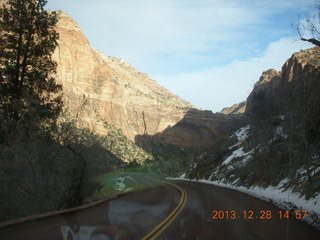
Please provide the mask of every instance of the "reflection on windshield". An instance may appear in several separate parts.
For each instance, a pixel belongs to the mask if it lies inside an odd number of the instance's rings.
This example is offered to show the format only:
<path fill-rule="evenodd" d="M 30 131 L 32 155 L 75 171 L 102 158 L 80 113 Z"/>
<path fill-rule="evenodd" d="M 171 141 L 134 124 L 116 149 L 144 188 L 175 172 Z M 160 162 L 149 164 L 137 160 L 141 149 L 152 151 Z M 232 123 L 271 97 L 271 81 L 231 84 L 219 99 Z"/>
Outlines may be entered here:
<path fill-rule="evenodd" d="M 99 213 L 104 216 L 107 224 L 94 226 L 80 225 L 79 220 L 82 217 L 77 217 L 76 215 L 68 216 L 65 220 L 68 225 L 60 227 L 60 231 L 64 240 L 101 240 L 108 239 L 112 240 L 141 239 L 152 230 L 168 216 L 169 216 L 175 206 L 170 206 L 170 204 L 153 204 L 155 205 L 138 203 L 128 200 L 117 199 L 109 202 L 106 211 Z M 208 227 L 210 224 L 210 219 L 205 219 L 205 212 L 201 207 L 201 203 L 198 199 L 189 204 L 191 205 L 185 207 L 184 212 L 194 220 L 193 222 L 186 222 L 184 218 L 180 218 L 176 220 L 175 231 L 178 235 L 187 239 L 191 239 L 202 233 L 208 232 Z M 169 234 L 164 232 L 161 236 L 161 239 L 172 239 Z M 188 226 L 190 224 L 197 227 L 199 231 L 196 231 Z M 197 213 L 191 209 L 198 209 Z"/>
<path fill-rule="evenodd" d="M 64 240 L 93 240 L 100 239 L 98 240 L 110 239 L 114 240 L 127 239 L 134 239 L 143 233 L 147 233 L 169 214 L 170 208 L 169 204 L 162 204 L 154 206 L 136 203 L 125 200 L 118 200 L 108 202 L 108 208 L 107 212 L 101 212 L 105 217 L 108 224 L 101 226 L 85 226 L 79 225 L 79 219 L 74 216 L 68 216 L 65 220 L 68 225 L 60 227 L 60 231 Z"/>

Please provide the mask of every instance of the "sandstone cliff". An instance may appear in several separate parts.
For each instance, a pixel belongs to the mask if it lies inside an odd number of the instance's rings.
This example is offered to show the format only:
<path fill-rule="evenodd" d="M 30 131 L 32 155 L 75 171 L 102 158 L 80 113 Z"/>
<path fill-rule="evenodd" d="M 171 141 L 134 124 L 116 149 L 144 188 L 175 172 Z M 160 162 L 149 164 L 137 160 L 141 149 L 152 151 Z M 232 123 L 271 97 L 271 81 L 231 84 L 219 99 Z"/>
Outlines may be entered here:
<path fill-rule="evenodd" d="M 246 114 L 252 117 L 257 117 L 262 118 L 268 116 L 274 112 L 277 105 L 276 103 L 278 100 L 278 92 L 277 92 L 280 82 L 281 76 L 281 72 L 271 69 L 270 69 L 263 72 L 258 82 L 254 85 L 254 89 L 250 94 L 247 99 Z"/>
<path fill-rule="evenodd" d="M 161 132 L 168 127 L 174 125 L 181 120 L 186 112 L 193 106 L 177 97 L 148 77 L 148 75 L 140 72 L 133 68 L 133 66 L 121 59 L 105 56 L 97 50 L 92 48 L 76 22 L 72 18 L 62 11 L 58 11 L 58 16 L 59 20 L 56 29 L 60 36 L 59 45 L 53 57 L 58 64 L 56 77 L 58 81 L 63 84 L 64 100 L 65 106 L 71 111 L 73 115 L 85 121 L 90 128 L 99 134 L 106 135 L 108 131 L 103 126 L 103 120 L 107 120 L 111 124 L 122 130 L 122 131 L 130 140 L 134 140 L 136 135 L 146 134 L 151 135 Z"/>
<path fill-rule="evenodd" d="M 231 130 L 237 126 L 237 122 L 233 119 L 226 119 L 223 115 L 215 114 L 210 111 L 200 111 L 195 109 L 191 109 L 180 122 L 173 127 L 164 131 L 162 135 L 164 142 L 171 142 L 177 145 L 188 147 L 212 148 L 217 144 L 222 137 L 228 135 Z"/>
<path fill-rule="evenodd" d="M 223 137 L 230 133 L 230 131 L 236 128 L 239 124 L 237 120 L 232 118 L 228 118 L 221 114 L 215 114 L 210 111 L 205 111 L 194 109 L 190 109 L 186 114 L 178 123 L 171 127 L 164 130 L 162 133 L 154 135 L 153 138 L 161 142 L 172 144 L 184 147 L 203 149 L 208 149 L 214 147 L 221 139 Z M 136 137 L 136 142 L 139 143 L 149 136 L 141 135 Z"/>
<path fill-rule="evenodd" d="M 226 107 L 222 109 L 220 113 L 227 114 L 225 115 L 234 114 L 241 114 L 245 112 L 246 108 L 246 101 L 244 101 L 242 102 L 237 104 L 233 104 L 231 107 Z"/>
<path fill-rule="evenodd" d="M 219 143 L 205 154 L 201 154 L 195 161 L 202 178 L 220 182 L 230 185 L 245 187 L 251 189 L 257 186 L 263 190 L 272 186 L 280 195 L 283 191 L 294 192 L 306 199 L 311 199 L 320 194 L 320 170 L 319 166 L 320 160 L 320 97 L 319 93 L 320 87 L 320 47 L 315 47 L 292 55 L 283 66 L 281 72 L 273 70 L 268 70 L 264 72 L 247 99 L 247 105 L 245 114 L 236 116 L 242 121 L 240 127 L 230 135 L 226 135 Z M 195 171 L 192 166 L 185 174 L 191 178 L 195 178 Z"/>
<path fill-rule="evenodd" d="M 264 72 L 263 73 L 260 79 L 255 85 L 253 90 L 247 99 L 247 104 L 245 113 L 250 117 L 263 119 L 265 117 L 280 113 L 281 112 L 292 104 L 289 99 L 295 97 L 292 95 L 296 95 L 306 86 L 301 86 L 305 83 L 305 79 L 313 79 L 315 74 L 320 70 L 320 47 L 315 47 L 307 50 L 296 53 L 291 56 L 282 67 L 282 71 L 280 72 L 270 69 Z"/>

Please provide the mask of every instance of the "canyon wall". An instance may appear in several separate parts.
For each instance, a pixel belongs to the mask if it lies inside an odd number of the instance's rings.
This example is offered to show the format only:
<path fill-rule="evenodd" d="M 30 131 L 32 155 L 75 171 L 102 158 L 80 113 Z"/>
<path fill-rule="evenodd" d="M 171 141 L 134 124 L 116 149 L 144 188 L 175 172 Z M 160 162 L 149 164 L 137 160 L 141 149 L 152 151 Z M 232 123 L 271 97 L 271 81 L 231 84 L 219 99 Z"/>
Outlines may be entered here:
<path fill-rule="evenodd" d="M 146 134 L 151 135 L 159 133 L 180 121 L 188 110 L 194 107 L 189 103 L 182 100 L 158 84 L 153 80 L 149 78 L 147 74 L 137 71 L 133 66 L 121 59 L 114 57 L 106 57 L 96 49 L 92 48 L 78 25 L 72 18 L 62 11 L 57 11 L 59 20 L 56 29 L 60 36 L 58 48 L 54 54 L 53 59 L 58 63 L 56 78 L 63 85 L 64 101 L 65 105 L 71 112 L 76 117 L 83 120 L 91 129 L 100 134 L 105 135 L 106 131 L 102 124 L 104 120 L 120 129 L 132 141 L 136 135 Z"/>

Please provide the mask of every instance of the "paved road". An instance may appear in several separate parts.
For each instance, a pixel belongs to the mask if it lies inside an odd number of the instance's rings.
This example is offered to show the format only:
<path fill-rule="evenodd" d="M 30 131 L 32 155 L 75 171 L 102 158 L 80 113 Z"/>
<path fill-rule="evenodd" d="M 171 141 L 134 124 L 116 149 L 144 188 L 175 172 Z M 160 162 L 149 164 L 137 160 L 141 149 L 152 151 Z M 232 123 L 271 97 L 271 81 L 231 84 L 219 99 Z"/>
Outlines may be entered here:
<path fill-rule="evenodd" d="M 71 215 L 58 216 L 0 228 L 0 239 L 25 239 L 49 239 L 78 239 L 85 240 L 106 239 L 129 240 L 140 239 L 158 239 L 162 240 L 173 239 L 188 239 L 192 240 L 201 239 L 218 239 L 246 240 L 271 239 L 276 240 L 293 239 L 320 239 L 320 232 L 308 226 L 301 221 L 281 219 L 278 212 L 280 210 L 271 204 L 236 191 L 205 184 L 185 181 L 173 181 L 173 184 L 162 184 L 145 189 L 88 209 L 83 210 Z M 219 220 L 219 213 L 216 220 L 212 211 L 221 211 Z M 259 219 L 264 214 L 265 219 Z M 270 210 L 272 215 L 266 214 Z"/>
<path fill-rule="evenodd" d="M 297 220 L 280 219 L 279 212 L 281 210 L 270 203 L 263 201 L 233 190 L 218 187 L 211 185 L 192 182 L 187 182 L 179 181 L 178 185 L 186 190 L 188 199 L 187 203 L 184 209 L 171 226 L 167 229 L 165 233 L 168 237 L 162 239 L 172 239 L 176 236 L 180 239 L 212 239 L 216 240 L 225 239 L 257 240 L 259 239 L 274 240 L 279 239 L 283 240 L 288 239 L 292 240 L 311 239 L 320 239 L 320 232 Z M 214 216 L 213 211 L 224 211 L 224 216 L 221 215 L 221 219 L 212 219 Z M 271 219 L 258 219 L 267 211 L 272 211 Z M 230 211 L 234 211 L 237 215 L 235 219 L 231 219 Z M 229 218 L 227 220 L 226 211 L 229 211 Z M 244 215 L 243 211 L 245 211 L 247 219 L 244 219 Z M 252 213 L 253 219 L 248 219 Z"/>

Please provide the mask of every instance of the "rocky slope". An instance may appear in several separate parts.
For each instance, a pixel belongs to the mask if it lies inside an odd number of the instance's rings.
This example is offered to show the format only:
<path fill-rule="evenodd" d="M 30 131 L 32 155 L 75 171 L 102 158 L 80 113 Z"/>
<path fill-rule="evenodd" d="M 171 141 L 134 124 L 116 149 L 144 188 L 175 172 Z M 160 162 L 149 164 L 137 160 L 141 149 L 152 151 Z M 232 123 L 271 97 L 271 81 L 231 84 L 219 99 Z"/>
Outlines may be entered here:
<path fill-rule="evenodd" d="M 320 59 L 320 47 L 316 47 L 293 54 L 291 58 L 286 61 L 282 68 L 281 72 L 271 69 L 264 72 L 259 80 L 255 85 L 253 90 L 247 98 L 247 104 L 245 112 L 249 117 L 262 119 L 269 116 L 283 112 L 291 103 L 289 102 L 290 95 L 297 95 L 297 93 L 307 86 L 300 86 L 304 84 L 304 80 L 313 78 L 314 73 L 317 73 L 320 67 L 319 65 Z"/>
<path fill-rule="evenodd" d="M 235 104 L 230 107 L 226 107 L 222 109 L 220 113 L 228 115 L 231 114 L 241 114 L 245 112 L 246 108 L 246 101 L 243 101 L 243 102 L 236 104 Z"/>
<path fill-rule="evenodd" d="M 158 140 L 165 143 L 188 147 L 196 145 L 206 148 L 215 145 L 219 138 L 227 133 L 232 127 L 232 120 L 204 111 L 198 110 L 189 103 L 184 101 L 159 85 L 146 74 L 138 71 L 131 65 L 123 60 L 115 57 L 106 57 L 97 50 L 92 48 L 76 22 L 72 18 L 62 11 L 58 11 L 59 20 L 56 29 L 60 36 L 59 45 L 53 57 L 58 64 L 56 78 L 63 86 L 65 107 L 78 119 L 92 130 L 101 135 L 108 135 L 108 129 L 105 123 L 119 129 L 130 140 L 139 144 L 146 139 Z"/>
<path fill-rule="evenodd" d="M 264 188 L 275 186 L 279 191 L 288 190 L 296 192 L 307 199 L 313 198 L 320 195 L 320 151 L 319 147 L 320 141 L 320 96 L 318 92 L 320 88 L 320 48 L 316 47 L 292 55 L 282 67 L 282 71 L 268 70 L 264 72 L 247 99 L 247 106 L 242 121 L 242 126 L 228 136 L 217 146 L 211 151 L 197 159 L 197 168 L 201 173 L 201 177 L 215 181 L 221 181 L 228 184 L 247 187 L 258 186 Z M 189 177 L 195 176 L 193 167 L 189 172 Z"/>
<path fill-rule="evenodd" d="M 59 20 L 56 29 L 60 36 L 59 45 L 53 57 L 58 64 L 56 77 L 58 81 L 63 84 L 64 98 L 65 106 L 70 109 L 73 115 L 84 120 L 91 129 L 100 134 L 106 135 L 107 131 L 100 120 L 106 120 L 111 124 L 120 129 L 130 140 L 134 140 L 136 135 L 146 134 L 151 135 L 161 132 L 168 127 L 174 125 L 183 118 L 184 114 L 193 106 L 177 97 L 148 77 L 148 75 L 137 71 L 133 66 L 118 58 L 105 56 L 97 50 L 92 48 L 76 22 L 72 18 L 62 11 L 58 11 L 58 16 Z"/>

